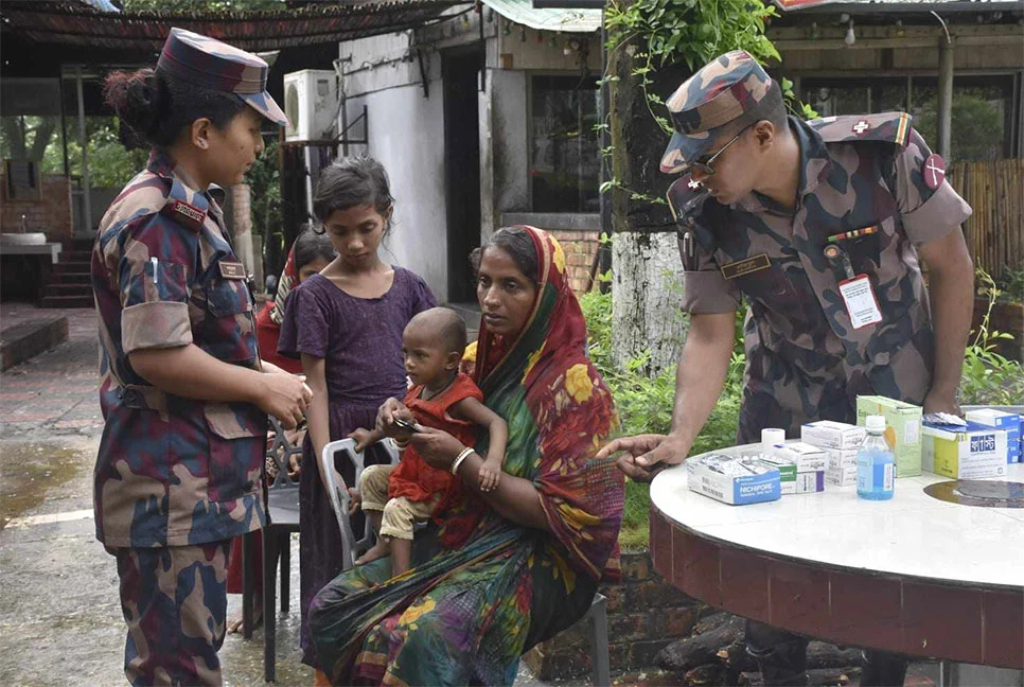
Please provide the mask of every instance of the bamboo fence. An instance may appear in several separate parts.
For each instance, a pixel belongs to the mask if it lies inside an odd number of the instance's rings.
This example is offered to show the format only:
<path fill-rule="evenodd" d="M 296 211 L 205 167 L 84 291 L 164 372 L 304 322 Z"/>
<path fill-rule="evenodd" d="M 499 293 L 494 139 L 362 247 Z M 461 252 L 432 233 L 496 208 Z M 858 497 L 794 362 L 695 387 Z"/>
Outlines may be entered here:
<path fill-rule="evenodd" d="M 948 180 L 973 209 L 973 215 L 964 223 L 965 235 L 975 264 L 996 277 L 1009 269 L 1016 270 L 1024 269 L 1024 159 L 1007 159 L 995 161 L 954 163 L 949 170 Z"/>

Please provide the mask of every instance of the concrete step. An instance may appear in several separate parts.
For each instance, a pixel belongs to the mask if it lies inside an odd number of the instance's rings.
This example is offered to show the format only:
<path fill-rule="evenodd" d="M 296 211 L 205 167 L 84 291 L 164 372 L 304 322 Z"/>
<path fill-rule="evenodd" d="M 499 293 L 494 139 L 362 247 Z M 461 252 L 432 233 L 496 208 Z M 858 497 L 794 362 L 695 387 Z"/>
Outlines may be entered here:
<path fill-rule="evenodd" d="M 90 308 L 94 307 L 94 300 L 91 293 L 87 295 L 59 296 L 45 296 L 40 303 L 40 307 L 45 308 Z"/>
<path fill-rule="evenodd" d="M 90 274 L 90 262 L 59 262 L 52 266 L 51 274 L 58 274 L 70 273 L 77 274 Z"/>
<path fill-rule="evenodd" d="M 2 370 L 6 370 L 56 346 L 68 340 L 68 322 L 66 317 L 41 316 L 25 323 L 4 329 L 0 334 L 0 355 L 2 355 Z"/>
<path fill-rule="evenodd" d="M 91 250 L 70 250 L 65 248 L 59 256 L 59 262 L 76 263 L 81 263 L 90 264 L 92 255 Z"/>
<path fill-rule="evenodd" d="M 50 283 L 71 284 L 82 284 L 91 285 L 91 275 L 87 272 L 65 272 L 53 276 Z"/>
<path fill-rule="evenodd" d="M 44 289 L 44 296 L 92 296 L 92 288 L 90 284 L 86 283 L 65 283 L 62 281 L 51 281 Z"/>

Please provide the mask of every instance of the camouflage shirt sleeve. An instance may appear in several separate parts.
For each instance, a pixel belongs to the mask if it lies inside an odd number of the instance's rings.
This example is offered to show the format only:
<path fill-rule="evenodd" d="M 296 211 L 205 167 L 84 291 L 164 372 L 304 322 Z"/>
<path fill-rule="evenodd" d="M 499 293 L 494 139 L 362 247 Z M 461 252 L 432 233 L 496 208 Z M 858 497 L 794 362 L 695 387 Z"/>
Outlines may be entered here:
<path fill-rule="evenodd" d="M 934 191 L 927 184 L 924 177 L 924 166 L 932 151 L 916 130 L 911 130 L 910 138 L 907 145 L 896 158 L 896 193 L 904 229 L 913 244 L 923 244 L 941 238 L 960 226 L 972 213 L 972 209 L 945 179 Z"/>
<path fill-rule="evenodd" d="M 691 314 L 705 314 L 735 312 L 740 307 L 740 292 L 734 281 L 730 281 L 725 279 L 712 255 L 698 243 L 694 242 L 694 258 L 690 259 L 686 255 L 682 240 L 679 244 L 681 258 L 685 269 L 684 274 L 684 293 L 682 305 L 683 309 Z M 687 269 L 691 265 L 697 269 Z"/>
<path fill-rule="evenodd" d="M 137 219 L 124 227 L 121 241 L 111 242 L 120 246 L 119 254 L 108 256 L 108 267 L 117 277 L 122 309 L 121 316 L 122 344 L 125 355 L 141 349 L 178 347 L 191 344 L 193 340 L 189 309 L 190 284 L 196 246 L 196 234 L 181 227 L 161 214 L 151 214 Z"/>

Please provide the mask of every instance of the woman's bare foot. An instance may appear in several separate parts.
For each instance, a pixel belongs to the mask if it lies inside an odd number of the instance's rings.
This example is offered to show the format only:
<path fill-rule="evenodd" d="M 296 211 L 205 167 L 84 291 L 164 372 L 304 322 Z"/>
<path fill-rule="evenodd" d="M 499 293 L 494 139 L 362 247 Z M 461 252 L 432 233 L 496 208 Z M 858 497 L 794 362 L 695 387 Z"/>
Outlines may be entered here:
<path fill-rule="evenodd" d="M 378 538 L 378 542 L 355 561 L 355 565 L 363 565 L 384 557 L 390 555 L 390 547 L 387 541 L 382 538 Z"/>
<path fill-rule="evenodd" d="M 234 634 L 241 633 L 243 628 L 243 613 L 242 609 L 238 609 L 238 611 L 227 620 L 227 634 Z M 256 601 L 253 606 L 253 629 L 258 628 L 262 623 L 262 611 L 261 602 Z"/>

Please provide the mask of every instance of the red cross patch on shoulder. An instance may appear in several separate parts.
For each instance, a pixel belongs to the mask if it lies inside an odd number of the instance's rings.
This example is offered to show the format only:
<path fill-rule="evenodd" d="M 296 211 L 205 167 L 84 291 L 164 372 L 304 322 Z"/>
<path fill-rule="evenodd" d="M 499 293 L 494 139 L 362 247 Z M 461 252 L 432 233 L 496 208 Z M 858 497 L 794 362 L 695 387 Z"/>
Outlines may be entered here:
<path fill-rule="evenodd" d="M 925 183 L 930 189 L 935 190 L 943 183 L 946 175 L 946 163 L 942 156 L 936 154 L 932 154 L 923 162 L 922 171 Z"/>
<path fill-rule="evenodd" d="M 852 131 L 859 136 L 863 134 L 871 129 L 871 125 L 865 120 L 861 119 L 852 126 Z"/>

